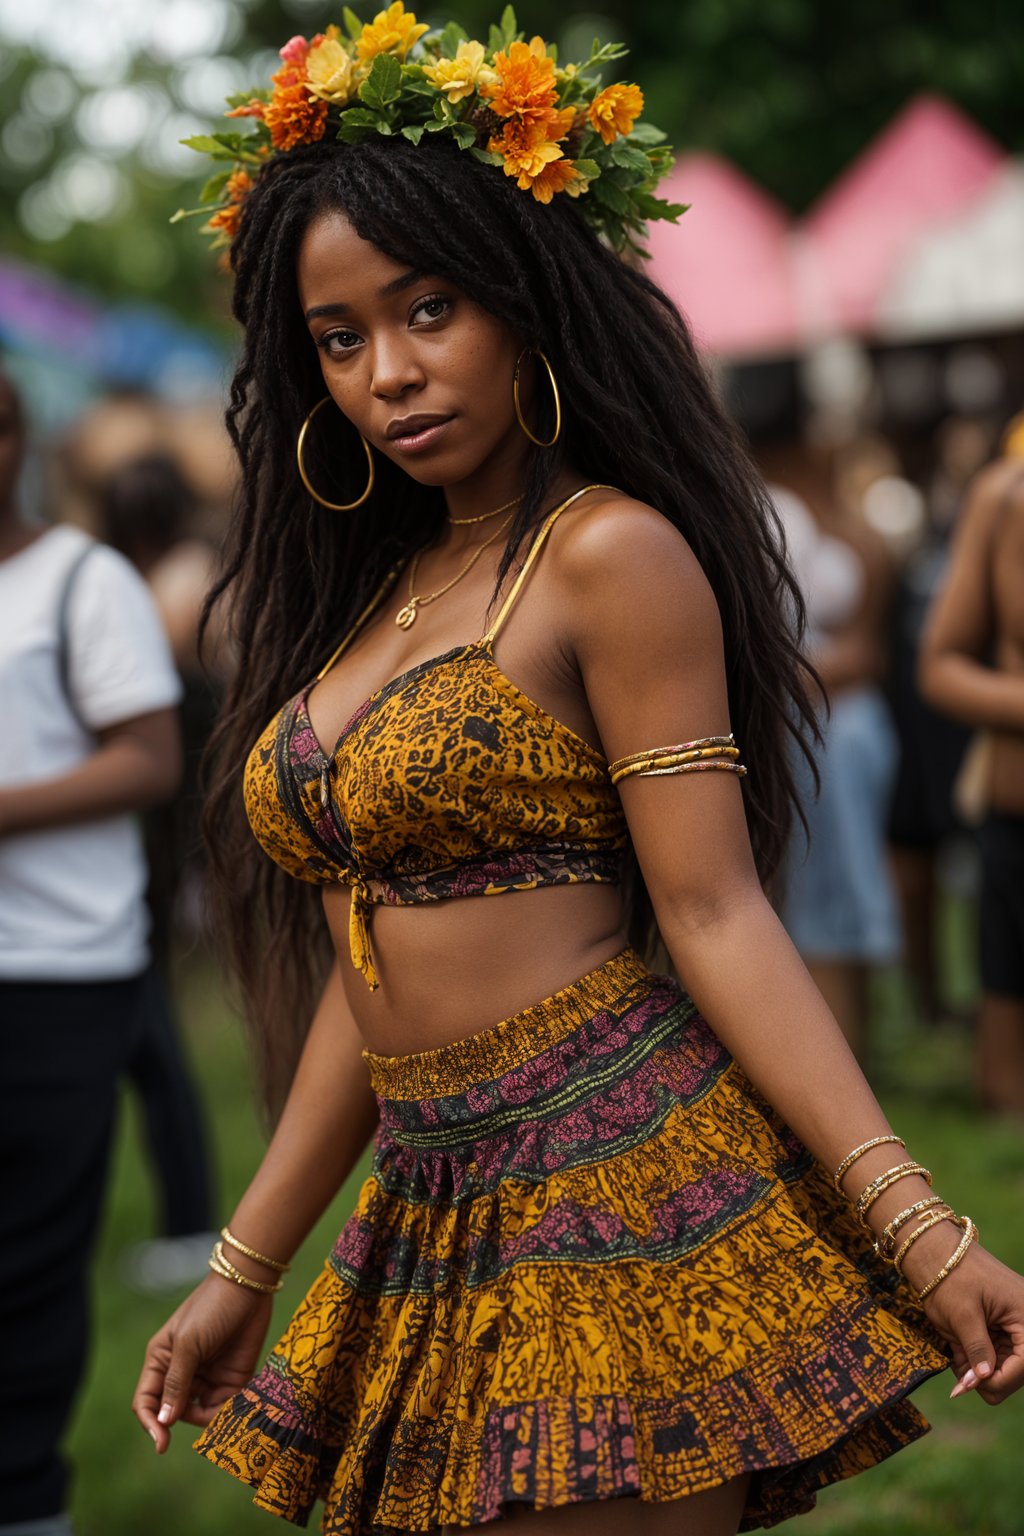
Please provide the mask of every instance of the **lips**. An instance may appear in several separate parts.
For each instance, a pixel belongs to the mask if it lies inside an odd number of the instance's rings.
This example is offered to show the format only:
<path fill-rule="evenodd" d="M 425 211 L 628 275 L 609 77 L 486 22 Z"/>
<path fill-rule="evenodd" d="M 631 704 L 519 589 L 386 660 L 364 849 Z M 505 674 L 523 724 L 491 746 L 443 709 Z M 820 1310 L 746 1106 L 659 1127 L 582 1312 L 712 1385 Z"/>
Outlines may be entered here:
<path fill-rule="evenodd" d="M 413 437 L 429 429 L 446 423 L 451 420 L 452 416 L 437 414 L 417 414 L 391 421 L 386 428 L 386 437 L 390 440 L 397 440 L 407 437 Z"/>

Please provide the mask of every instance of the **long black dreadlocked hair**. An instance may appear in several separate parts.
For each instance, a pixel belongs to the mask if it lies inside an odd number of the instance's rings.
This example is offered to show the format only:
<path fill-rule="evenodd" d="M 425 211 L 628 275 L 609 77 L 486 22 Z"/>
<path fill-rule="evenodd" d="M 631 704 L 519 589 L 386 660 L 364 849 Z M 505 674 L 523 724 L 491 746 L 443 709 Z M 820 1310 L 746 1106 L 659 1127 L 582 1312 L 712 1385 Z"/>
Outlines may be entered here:
<path fill-rule="evenodd" d="M 799 680 L 802 603 L 785 563 L 778 521 L 734 429 L 718 407 L 684 321 L 658 286 L 599 243 L 564 195 L 543 206 L 507 178 L 452 145 L 374 137 L 353 146 L 324 143 L 279 154 L 267 164 L 247 198 L 232 252 L 235 315 L 245 329 L 245 345 L 231 388 L 227 425 L 241 464 L 242 480 L 221 574 L 206 609 L 227 597 L 239 664 L 211 743 L 205 825 L 210 847 L 214 914 L 243 994 L 260 1082 L 271 1116 L 283 1101 L 328 963 L 327 938 L 314 891 L 280 872 L 258 849 L 246 825 L 239 784 L 246 753 L 275 709 L 311 677 L 395 559 L 433 538 L 445 513 L 443 496 L 380 459 L 372 498 L 354 515 L 326 515 L 302 489 L 293 454 L 301 422 L 325 390 L 298 300 L 296 267 L 299 244 L 312 218 L 328 209 L 342 211 L 360 236 L 400 263 L 444 277 L 551 359 L 563 396 L 563 430 L 556 448 L 535 449 L 498 572 L 499 585 L 544 509 L 547 488 L 563 463 L 574 463 L 590 480 L 618 485 L 664 514 L 687 538 L 712 585 L 722 614 L 732 725 L 759 767 L 746 782 L 745 807 L 757 867 L 769 889 L 782 860 L 796 801 L 786 739 L 813 737 L 814 719 Z M 645 949 L 654 932 L 650 902 L 637 875 L 630 883 L 631 935 Z M 334 465 L 344 485 L 359 486 L 366 463 L 354 432 L 347 461 Z"/>

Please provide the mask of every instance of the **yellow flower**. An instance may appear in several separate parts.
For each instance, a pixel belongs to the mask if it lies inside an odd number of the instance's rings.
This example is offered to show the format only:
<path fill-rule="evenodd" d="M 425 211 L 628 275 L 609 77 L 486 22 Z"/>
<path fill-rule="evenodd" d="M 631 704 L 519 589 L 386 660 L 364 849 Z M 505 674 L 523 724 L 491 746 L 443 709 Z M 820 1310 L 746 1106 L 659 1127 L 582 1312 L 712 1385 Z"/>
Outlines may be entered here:
<path fill-rule="evenodd" d="M 505 160 L 505 176 L 519 178 L 519 186 L 526 190 L 547 164 L 563 157 L 558 145 L 548 138 L 547 123 L 528 123 L 513 117 L 505 126 L 500 137 L 492 138 L 488 147 Z"/>
<path fill-rule="evenodd" d="M 484 64 L 485 49 L 479 41 L 461 41 L 454 59 L 441 59 L 437 64 L 425 67 L 424 75 L 438 90 L 443 91 L 453 105 L 465 99 L 476 91 L 497 81 L 497 73 Z"/>
<path fill-rule="evenodd" d="M 635 84 L 618 83 L 607 87 L 596 96 L 589 108 L 589 119 L 594 129 L 599 132 L 604 143 L 609 144 L 619 135 L 627 135 L 643 108 L 644 100 L 642 92 Z"/>
<path fill-rule="evenodd" d="M 494 55 L 494 64 L 497 78 L 481 92 L 490 98 L 494 112 L 503 117 L 515 117 L 525 121 L 537 122 L 549 116 L 554 110 L 557 96 L 554 63 L 547 56 L 541 39 L 535 37 L 530 45 L 518 41 L 511 44 L 507 52 L 500 51 Z"/>
<path fill-rule="evenodd" d="M 402 60 L 418 39 L 429 30 L 427 24 L 417 24 L 415 14 L 405 12 L 402 0 L 396 0 L 375 16 L 373 22 L 364 24 L 357 46 L 360 61 L 365 64 L 373 60 L 378 54 L 397 52 Z"/>
<path fill-rule="evenodd" d="M 543 203 L 550 203 L 554 194 L 566 190 L 572 195 L 578 195 L 586 186 L 573 164 L 564 157 L 546 164 L 540 174 L 533 178 L 529 184 L 534 198 Z M 518 185 L 524 185 L 521 178 Z"/>
<path fill-rule="evenodd" d="M 309 50 L 306 60 L 306 66 L 310 92 L 316 97 L 329 102 L 345 104 L 352 95 L 354 65 L 352 56 L 339 40 L 329 36 Z"/>

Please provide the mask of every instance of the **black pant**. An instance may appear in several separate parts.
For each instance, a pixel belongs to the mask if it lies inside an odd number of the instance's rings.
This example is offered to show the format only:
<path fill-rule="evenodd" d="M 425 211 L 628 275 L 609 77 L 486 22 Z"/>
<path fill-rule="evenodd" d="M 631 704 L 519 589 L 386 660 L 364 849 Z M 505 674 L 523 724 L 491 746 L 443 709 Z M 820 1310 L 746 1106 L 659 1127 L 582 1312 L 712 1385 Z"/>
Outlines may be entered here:
<path fill-rule="evenodd" d="M 212 1184 L 207 1140 L 201 1107 L 177 1031 L 166 986 L 155 965 L 143 977 L 142 1020 L 127 1067 L 128 1075 L 141 1100 L 144 1132 L 157 1179 L 162 1208 L 162 1229 L 165 1236 L 174 1237 L 209 1231 L 213 1224 Z"/>
<path fill-rule="evenodd" d="M 86 1359 L 88 1267 L 101 1213 L 115 1111 L 117 1083 L 136 1044 L 144 977 L 106 982 L 0 982 L 0 1480 L 0 1521 L 11 1523 L 54 1515 L 64 1507 L 68 1472 L 58 1450 Z"/>

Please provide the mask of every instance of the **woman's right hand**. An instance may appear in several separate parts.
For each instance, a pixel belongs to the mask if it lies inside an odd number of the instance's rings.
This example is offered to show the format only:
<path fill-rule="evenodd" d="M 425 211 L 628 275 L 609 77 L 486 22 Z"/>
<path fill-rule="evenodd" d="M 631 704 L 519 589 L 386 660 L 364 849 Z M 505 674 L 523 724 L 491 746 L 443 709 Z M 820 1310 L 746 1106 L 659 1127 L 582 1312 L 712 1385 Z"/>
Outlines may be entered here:
<path fill-rule="evenodd" d="M 272 1306 L 270 1295 L 258 1294 L 211 1273 L 184 1301 L 149 1342 L 141 1375 L 132 1402 L 133 1412 L 154 1441 L 158 1454 L 165 1453 L 170 1443 L 170 1427 L 179 1420 L 204 1428 L 218 1409 L 253 1376 L 270 1321 Z"/>

